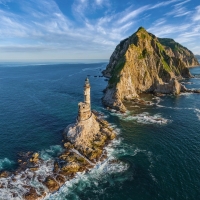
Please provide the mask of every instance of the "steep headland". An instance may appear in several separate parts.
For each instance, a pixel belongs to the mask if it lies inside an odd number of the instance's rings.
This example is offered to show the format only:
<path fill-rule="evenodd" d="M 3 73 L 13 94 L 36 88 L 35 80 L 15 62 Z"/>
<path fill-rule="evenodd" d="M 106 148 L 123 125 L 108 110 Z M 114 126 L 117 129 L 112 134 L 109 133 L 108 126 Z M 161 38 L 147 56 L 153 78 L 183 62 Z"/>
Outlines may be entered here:
<path fill-rule="evenodd" d="M 108 85 L 103 98 L 103 103 L 107 106 L 123 112 L 126 109 L 122 101 L 137 98 L 140 93 L 147 93 L 151 92 L 155 93 L 174 94 L 178 94 L 183 91 L 186 91 L 186 88 L 178 82 L 179 79 L 192 77 L 187 67 L 199 64 L 191 51 L 177 43 L 173 39 L 163 38 L 158 38 L 154 35 L 148 32 L 142 27 L 140 27 L 137 32 L 132 35 L 128 38 L 120 42 L 117 46 L 111 57 L 106 69 L 103 71 L 103 75 L 109 79 Z"/>

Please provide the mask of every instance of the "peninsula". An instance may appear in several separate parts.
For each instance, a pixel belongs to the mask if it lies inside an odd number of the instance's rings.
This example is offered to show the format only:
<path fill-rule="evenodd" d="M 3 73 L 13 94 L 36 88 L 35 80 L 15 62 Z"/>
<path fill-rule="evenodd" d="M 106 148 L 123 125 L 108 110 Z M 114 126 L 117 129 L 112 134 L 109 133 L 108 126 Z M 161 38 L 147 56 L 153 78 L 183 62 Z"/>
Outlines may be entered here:
<path fill-rule="evenodd" d="M 29 152 L 20 154 L 19 163 L 19 168 L 14 172 L 10 172 L 6 171 L 0 172 L 0 191 L 5 196 L 5 200 L 14 198 L 18 199 L 33 200 L 38 200 L 42 199 L 49 194 L 58 190 L 67 181 L 75 177 L 76 173 L 86 171 L 95 166 L 97 162 L 103 161 L 108 156 L 104 147 L 112 140 L 115 138 L 116 134 L 110 125 L 102 118 L 102 114 L 91 110 L 90 89 L 90 84 L 88 78 L 86 78 L 84 86 L 84 102 L 80 102 L 78 105 L 79 110 L 76 123 L 70 125 L 63 131 L 63 152 L 54 159 L 52 160 L 43 160 L 38 153 Z"/>
<path fill-rule="evenodd" d="M 184 78 L 188 78 L 192 77 L 189 71 L 188 67 L 192 66 L 199 65 L 198 61 L 191 51 L 176 42 L 172 39 L 164 38 L 158 38 L 154 35 L 148 32 L 141 26 L 135 33 L 128 38 L 122 41 L 117 46 L 111 57 L 106 69 L 103 71 L 103 75 L 109 79 L 109 80 L 103 99 L 103 104 L 108 107 L 119 111 L 124 112 L 126 109 L 123 103 L 124 100 L 133 100 L 139 97 L 139 94 L 143 93 L 166 94 L 179 94 L 182 92 L 200 92 L 188 90 L 180 83 L 177 81 Z"/>

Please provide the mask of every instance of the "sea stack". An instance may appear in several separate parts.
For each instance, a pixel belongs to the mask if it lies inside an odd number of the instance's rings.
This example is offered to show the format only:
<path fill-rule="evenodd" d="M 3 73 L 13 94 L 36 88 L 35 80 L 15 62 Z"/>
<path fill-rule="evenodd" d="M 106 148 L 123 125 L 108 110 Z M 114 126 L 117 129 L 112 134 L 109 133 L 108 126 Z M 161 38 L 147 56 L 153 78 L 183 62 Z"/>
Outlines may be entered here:
<path fill-rule="evenodd" d="M 176 42 L 172 39 L 166 38 L 158 38 L 154 35 L 148 32 L 142 27 L 141 27 L 132 35 L 118 44 L 110 59 L 109 63 L 103 73 L 105 77 L 110 78 L 104 95 L 103 100 L 104 105 L 119 111 L 124 112 L 126 109 L 123 103 L 126 100 L 132 100 L 139 97 L 139 94 L 144 93 L 160 93 L 177 95 L 181 92 L 185 92 L 186 88 L 178 82 L 179 79 L 191 77 L 188 67 L 196 65 L 200 65 L 191 51 Z"/>
<path fill-rule="evenodd" d="M 103 120 L 99 114 L 95 111 L 91 111 L 90 85 L 89 80 L 90 79 L 86 78 L 84 86 L 84 102 L 80 102 L 78 105 L 78 114 L 77 119 L 75 124 L 71 124 L 65 129 L 64 134 L 65 140 L 69 142 L 77 151 L 88 159 L 92 162 L 96 162 L 99 159 L 103 152 L 103 148 L 108 140 L 114 139 L 115 135 L 115 134 L 112 129 L 105 120 Z"/>

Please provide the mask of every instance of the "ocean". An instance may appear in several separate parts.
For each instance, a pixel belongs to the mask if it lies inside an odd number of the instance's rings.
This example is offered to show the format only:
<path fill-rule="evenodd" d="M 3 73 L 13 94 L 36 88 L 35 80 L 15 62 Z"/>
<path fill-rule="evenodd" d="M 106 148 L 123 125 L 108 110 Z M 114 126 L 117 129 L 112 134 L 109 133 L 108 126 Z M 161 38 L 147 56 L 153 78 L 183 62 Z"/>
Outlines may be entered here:
<path fill-rule="evenodd" d="M 83 88 L 84 80 L 88 75 L 91 85 L 91 92 L 92 108 L 104 114 L 107 121 L 113 126 L 117 133 L 117 138 L 107 146 L 108 157 L 104 162 L 99 163 L 90 171 L 86 173 L 78 173 L 74 179 L 67 182 L 58 192 L 47 196 L 45 200 L 123 200 L 196 200 L 200 199 L 200 94 L 191 94 L 187 93 L 176 96 L 168 95 L 161 97 L 154 97 L 150 95 L 142 95 L 143 98 L 150 101 L 150 105 L 136 105 L 128 101 L 126 105 L 129 111 L 124 114 L 118 114 L 112 111 L 108 111 L 102 106 L 101 99 L 108 80 L 102 77 L 101 71 L 106 67 L 107 61 L 87 63 L 81 62 L 70 62 L 66 64 L 54 63 L 0 63 L 0 136 L 1 140 L 0 149 L 0 170 L 13 170 L 17 168 L 18 153 L 31 151 L 39 152 L 42 158 L 48 160 L 53 160 L 62 150 L 61 142 L 63 129 L 68 125 L 75 122 L 78 109 L 77 103 L 83 100 Z M 189 69 L 195 77 L 181 81 L 188 88 L 200 88 L 200 67 Z M 0 199 L 6 196 L 0 190 Z M 15 192 L 20 193 L 20 190 Z"/>

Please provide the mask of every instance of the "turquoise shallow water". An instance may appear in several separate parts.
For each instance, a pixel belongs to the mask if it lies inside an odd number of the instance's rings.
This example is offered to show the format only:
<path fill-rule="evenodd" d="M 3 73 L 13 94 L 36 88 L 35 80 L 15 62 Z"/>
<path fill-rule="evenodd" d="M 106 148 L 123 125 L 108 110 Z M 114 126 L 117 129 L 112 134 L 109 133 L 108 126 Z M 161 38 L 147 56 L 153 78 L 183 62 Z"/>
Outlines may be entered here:
<path fill-rule="evenodd" d="M 137 107 L 131 103 L 126 103 L 130 111 L 124 115 L 119 115 L 105 110 L 101 104 L 102 91 L 107 85 L 105 78 L 101 77 L 101 72 L 105 67 L 107 63 L 93 63 L 91 64 L 77 64 L 19 65 L 0 65 L 0 135 L 1 139 L 0 158 L 0 169 L 16 169 L 17 153 L 21 151 L 40 151 L 44 157 L 55 156 L 59 151 L 62 138 L 62 130 L 69 124 L 74 122 L 77 114 L 77 103 L 83 99 L 83 87 L 84 79 L 88 74 L 91 83 L 92 107 L 106 115 L 108 121 L 116 128 L 118 135 L 117 139 L 107 148 L 109 155 L 108 160 L 98 165 L 88 173 L 78 175 L 74 180 L 70 181 L 58 192 L 46 199 L 78 199 L 82 200 L 91 199 L 116 200 L 120 199 L 135 200 L 168 199 L 172 200 L 193 199 L 200 199 L 200 94 L 184 94 L 176 97 L 169 96 L 153 99 L 151 94 L 143 97 L 152 101 L 154 105 Z M 195 78 L 182 81 L 189 88 L 200 88 L 200 68 L 194 68 L 190 70 Z"/>

